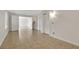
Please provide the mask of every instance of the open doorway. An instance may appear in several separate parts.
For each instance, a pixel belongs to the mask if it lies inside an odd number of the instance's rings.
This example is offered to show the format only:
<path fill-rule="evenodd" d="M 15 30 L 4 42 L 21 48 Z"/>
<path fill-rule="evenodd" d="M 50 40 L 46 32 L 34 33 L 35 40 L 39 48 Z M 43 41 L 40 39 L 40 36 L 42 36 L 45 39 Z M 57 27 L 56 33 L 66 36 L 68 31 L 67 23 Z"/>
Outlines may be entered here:
<path fill-rule="evenodd" d="M 32 25 L 33 21 L 32 23 L 32 17 L 27 17 L 19 16 L 19 40 L 21 40 L 26 37 L 28 37 L 29 38 L 32 34 Z M 27 35 L 29 36 L 26 36 Z"/>
<path fill-rule="evenodd" d="M 24 29 L 32 29 L 32 17 L 25 17 L 19 16 L 19 30 Z"/>

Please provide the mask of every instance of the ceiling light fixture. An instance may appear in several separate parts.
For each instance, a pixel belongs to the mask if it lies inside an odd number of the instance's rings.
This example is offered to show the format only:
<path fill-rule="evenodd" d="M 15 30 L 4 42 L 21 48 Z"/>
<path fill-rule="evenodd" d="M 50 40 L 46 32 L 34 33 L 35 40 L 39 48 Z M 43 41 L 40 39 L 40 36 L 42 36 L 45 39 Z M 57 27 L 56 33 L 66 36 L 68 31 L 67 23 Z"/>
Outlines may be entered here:
<path fill-rule="evenodd" d="M 52 12 L 51 10 L 49 14 L 51 18 L 55 18 L 56 16 L 56 11 L 54 11 Z"/>

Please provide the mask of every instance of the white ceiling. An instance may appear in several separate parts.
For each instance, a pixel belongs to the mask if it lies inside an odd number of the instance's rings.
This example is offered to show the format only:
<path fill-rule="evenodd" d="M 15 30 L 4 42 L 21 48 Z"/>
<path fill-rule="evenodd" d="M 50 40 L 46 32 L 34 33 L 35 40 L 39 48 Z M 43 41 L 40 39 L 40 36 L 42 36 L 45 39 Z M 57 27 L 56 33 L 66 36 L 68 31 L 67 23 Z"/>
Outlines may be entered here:
<path fill-rule="evenodd" d="M 39 15 L 38 14 L 42 11 L 40 10 L 8 10 L 8 12 L 20 15 L 33 16 Z"/>

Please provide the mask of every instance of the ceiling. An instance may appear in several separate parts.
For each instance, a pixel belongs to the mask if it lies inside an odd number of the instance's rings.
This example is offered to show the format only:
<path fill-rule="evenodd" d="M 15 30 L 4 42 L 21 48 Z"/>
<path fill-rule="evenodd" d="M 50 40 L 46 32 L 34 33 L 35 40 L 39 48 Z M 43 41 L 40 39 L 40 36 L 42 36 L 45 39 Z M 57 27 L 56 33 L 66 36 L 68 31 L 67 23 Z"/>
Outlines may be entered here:
<path fill-rule="evenodd" d="M 19 15 L 31 16 L 35 16 L 39 14 L 41 11 L 42 10 L 8 10 L 8 12 Z"/>

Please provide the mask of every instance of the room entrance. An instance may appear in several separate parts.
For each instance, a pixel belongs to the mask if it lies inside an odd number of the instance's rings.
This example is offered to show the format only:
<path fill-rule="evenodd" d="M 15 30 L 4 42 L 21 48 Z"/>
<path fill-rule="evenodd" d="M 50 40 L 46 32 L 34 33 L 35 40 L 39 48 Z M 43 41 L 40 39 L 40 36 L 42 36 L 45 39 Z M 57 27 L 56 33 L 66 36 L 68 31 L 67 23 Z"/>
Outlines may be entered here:
<path fill-rule="evenodd" d="M 19 16 L 19 30 L 24 29 L 32 29 L 32 17 L 25 17 Z"/>

